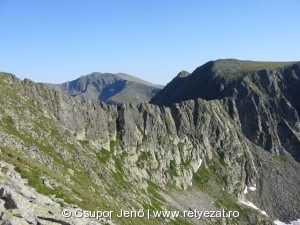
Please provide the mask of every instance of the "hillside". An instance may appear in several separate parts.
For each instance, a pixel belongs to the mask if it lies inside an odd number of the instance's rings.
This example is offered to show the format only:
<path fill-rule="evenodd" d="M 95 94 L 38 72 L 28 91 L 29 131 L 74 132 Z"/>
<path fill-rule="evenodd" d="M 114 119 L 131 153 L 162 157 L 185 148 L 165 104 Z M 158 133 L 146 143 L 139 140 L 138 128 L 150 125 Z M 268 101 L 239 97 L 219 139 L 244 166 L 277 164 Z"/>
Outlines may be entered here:
<path fill-rule="evenodd" d="M 2 221 L 11 222 L 17 220 L 27 221 L 30 215 L 31 221 L 45 221 L 40 217 L 63 224 L 79 224 L 58 215 L 60 208 L 94 210 L 111 210 L 117 213 L 122 209 L 129 210 L 149 209 L 151 213 L 160 210 L 212 210 L 239 211 L 239 217 L 235 218 L 149 218 L 120 218 L 115 216 L 96 221 L 100 224 L 239 224 L 272 224 L 276 219 L 287 223 L 300 218 L 300 200 L 299 128 L 299 83 L 300 71 L 298 62 L 284 67 L 251 71 L 247 71 L 240 77 L 229 82 L 233 91 L 221 91 L 213 100 L 202 96 L 177 103 L 173 102 L 156 105 L 147 103 L 114 105 L 105 104 L 97 99 L 88 101 L 79 97 L 71 97 L 42 84 L 37 84 L 29 80 L 22 81 L 10 74 L 0 73 L 0 176 L 0 192 Z M 43 198 L 38 194 L 51 198 L 55 207 L 51 216 L 43 201 L 35 201 L 26 194 L 19 202 L 20 185 L 27 191 L 26 185 L 33 187 L 38 193 L 32 191 L 35 198 Z M 184 71 L 173 79 L 188 79 L 194 75 Z M 19 174 L 28 182 L 19 180 L 14 187 L 13 177 Z M 180 90 L 173 91 L 174 95 L 189 88 L 182 86 Z M 41 211 L 36 211 L 36 203 L 41 207 Z M 201 70 L 209 69 L 210 62 Z M 252 203 L 260 209 L 254 209 Z M 167 85 L 163 92 L 171 86 Z"/>
<path fill-rule="evenodd" d="M 62 84 L 46 84 L 65 94 L 86 100 L 100 100 L 109 104 L 132 103 L 148 102 L 162 87 L 161 85 L 155 85 L 135 77 L 125 74 L 120 73 L 116 74 L 106 73 L 97 73 L 97 72 L 81 77 L 75 80 L 66 82 Z"/>

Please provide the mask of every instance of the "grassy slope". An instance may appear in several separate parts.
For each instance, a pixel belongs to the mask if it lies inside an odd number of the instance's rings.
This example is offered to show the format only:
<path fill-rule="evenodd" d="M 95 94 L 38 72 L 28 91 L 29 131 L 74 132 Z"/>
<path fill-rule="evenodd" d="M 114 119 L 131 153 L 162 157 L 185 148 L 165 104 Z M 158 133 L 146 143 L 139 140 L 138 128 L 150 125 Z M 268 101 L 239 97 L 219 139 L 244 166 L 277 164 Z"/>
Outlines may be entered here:
<path fill-rule="evenodd" d="M 72 133 L 65 129 L 40 108 L 40 103 L 20 94 L 15 84 L 11 82 L 8 75 L 0 72 L 0 133 L 7 137 L 5 141 L 0 139 L 0 146 L 1 152 L 0 159 L 14 165 L 23 178 L 28 179 L 28 184 L 36 189 L 39 193 L 51 196 L 55 196 L 62 205 L 69 204 L 75 204 L 84 209 L 89 210 L 112 210 L 117 214 L 121 209 L 128 210 L 144 208 L 152 210 L 171 209 L 170 206 L 166 205 L 158 193 L 159 187 L 148 181 L 142 181 L 148 183 L 148 189 L 143 189 L 139 188 L 138 183 L 135 184 L 125 179 L 126 172 L 122 166 L 125 155 L 114 155 L 114 149 L 118 146 L 119 140 L 111 141 L 111 151 L 104 149 L 94 149 L 90 147 L 88 140 L 84 141 L 77 141 Z M 121 218 L 113 217 L 114 222 L 118 224 L 160 224 L 163 220 L 152 218 L 150 221 L 145 218 Z M 52 189 L 45 186 L 42 181 L 41 177 L 45 177 L 50 181 L 54 181 L 58 185 Z M 185 221 L 179 219 L 177 220 L 170 220 L 167 224 L 189 224 Z M 32 146 L 38 150 L 38 154 L 33 155 L 28 150 Z M 23 83 L 23 88 L 31 88 L 29 84 Z M 94 177 L 98 177 L 98 185 Z M 51 99 L 55 102 L 59 99 Z M 82 162 L 87 162 L 87 166 Z M 70 169 L 74 172 L 73 176 Z"/>

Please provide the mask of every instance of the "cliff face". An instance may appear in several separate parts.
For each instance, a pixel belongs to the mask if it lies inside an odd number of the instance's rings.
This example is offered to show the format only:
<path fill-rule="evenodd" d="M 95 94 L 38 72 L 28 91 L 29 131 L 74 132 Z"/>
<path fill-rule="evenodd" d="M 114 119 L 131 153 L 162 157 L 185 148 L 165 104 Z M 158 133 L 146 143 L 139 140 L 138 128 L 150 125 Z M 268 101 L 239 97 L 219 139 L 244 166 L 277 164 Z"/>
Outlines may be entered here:
<path fill-rule="evenodd" d="M 300 126 L 299 113 L 299 97 L 300 84 L 299 80 L 300 76 L 300 64 L 295 64 L 279 72 L 278 71 L 262 70 L 245 77 L 242 82 L 235 84 L 229 92 L 224 94 L 232 96 L 229 109 L 233 117 L 237 117 L 244 135 L 258 145 L 267 150 L 281 155 L 290 154 L 294 157 L 296 161 L 300 162 L 300 147 L 299 130 Z"/>
<path fill-rule="evenodd" d="M 299 130 L 300 126 L 299 115 L 299 97 L 300 84 L 299 80 L 300 76 L 300 63 L 266 63 L 246 61 L 228 60 L 216 60 L 218 61 L 208 63 L 198 68 L 190 75 L 186 77 L 177 77 L 152 99 L 150 103 L 162 105 L 170 105 L 175 102 L 188 101 L 186 100 L 200 98 L 208 100 L 218 99 L 227 102 L 226 110 L 241 128 L 244 136 L 259 146 L 269 151 L 284 154 L 289 153 L 299 162 L 300 153 Z M 175 89 L 178 90 L 172 98 L 168 97 L 173 94 Z M 265 67 L 271 69 L 261 69 Z"/>
<path fill-rule="evenodd" d="M 45 113 L 74 135 L 77 140 L 84 141 L 89 140 L 91 147 L 99 149 L 103 148 L 118 155 L 125 153 L 130 156 L 128 168 L 133 168 L 141 177 L 150 178 L 156 183 L 165 186 L 171 179 L 180 187 L 185 189 L 191 184 L 193 172 L 197 172 L 201 160 L 206 163 L 206 159 L 211 160 L 215 156 L 225 164 L 231 164 L 224 176 L 228 173 L 233 173 L 237 177 L 243 177 L 243 182 L 252 183 L 255 179 L 255 169 L 247 143 L 235 122 L 224 109 L 223 103 L 219 101 L 207 101 L 199 99 L 185 102 L 169 107 L 160 107 L 146 103 L 137 105 L 131 104 L 124 104 L 118 107 L 110 106 L 100 102 L 79 100 L 67 97 L 49 89 L 42 85 L 33 83 L 29 81 L 22 82 L 13 78 L 17 88 L 22 96 L 27 96 L 38 104 Z M 239 169 L 246 167 L 250 172 L 246 178 L 245 171 Z M 234 185 L 229 185 L 224 187 L 234 192 Z M 146 159 L 139 164 L 141 155 L 145 155 Z M 112 141 L 117 142 L 112 150 Z M 173 173 L 179 176 L 172 176 Z M 234 179 L 229 176 L 227 179 Z"/>
<path fill-rule="evenodd" d="M 176 199 L 177 204 L 166 199 L 174 198 L 174 188 L 181 190 L 185 193 L 197 193 L 199 200 L 195 206 L 203 204 L 212 209 L 225 208 L 229 210 L 241 210 L 241 220 L 223 220 L 223 224 L 239 224 L 260 223 L 271 224 L 268 221 L 276 218 L 285 221 L 299 218 L 300 194 L 297 188 L 300 184 L 299 165 L 295 160 L 299 160 L 298 140 L 299 136 L 299 103 L 296 97 L 298 92 L 299 63 L 278 72 L 266 70 L 251 73 L 233 81 L 218 96 L 212 99 L 201 97 L 178 103 L 167 102 L 163 105 L 155 105 L 146 103 L 115 106 L 107 105 L 99 101 L 85 100 L 66 96 L 41 84 L 37 84 L 28 80 L 22 81 L 11 75 L 1 74 L 1 107 L 0 146 L 2 150 L 2 160 L 14 165 L 23 177 L 27 178 L 30 184 L 43 194 L 54 194 L 65 200 L 66 204 L 76 204 L 81 207 L 94 209 L 98 207 L 116 210 L 125 207 L 160 209 L 169 208 L 191 207 L 192 198 Z M 268 212 L 269 219 L 238 204 L 238 199 L 251 200 Z M 186 73 L 174 79 L 189 79 L 193 74 Z M 210 224 L 218 221 L 188 221 L 197 224 Z M 256 187 L 258 191 L 245 194 L 246 187 Z M 132 224 L 131 220 L 115 222 Z M 159 218 L 147 223 L 160 223 Z M 41 178 L 46 177 L 48 182 Z"/>

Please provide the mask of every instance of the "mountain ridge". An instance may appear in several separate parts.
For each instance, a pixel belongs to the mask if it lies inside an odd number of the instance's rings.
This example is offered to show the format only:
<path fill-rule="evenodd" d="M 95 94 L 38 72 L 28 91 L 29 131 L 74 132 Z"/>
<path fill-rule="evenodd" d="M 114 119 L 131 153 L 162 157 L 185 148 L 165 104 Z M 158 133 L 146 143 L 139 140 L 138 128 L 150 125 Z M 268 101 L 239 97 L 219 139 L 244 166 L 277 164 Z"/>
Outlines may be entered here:
<path fill-rule="evenodd" d="M 164 105 L 124 103 L 118 106 L 108 105 L 97 100 L 86 100 L 65 95 L 42 84 L 37 84 L 29 80 L 22 81 L 11 75 L 1 74 L 0 123 L 0 140 L 1 160 L 16 166 L 18 173 L 29 180 L 29 184 L 45 195 L 56 195 L 63 199 L 66 204 L 75 204 L 84 209 L 98 209 L 117 210 L 121 208 L 179 209 L 187 211 L 189 207 L 199 210 L 214 210 L 223 209 L 240 211 L 240 217 L 236 219 L 214 220 L 175 220 L 180 224 L 271 224 L 277 219 L 287 222 L 300 218 L 299 209 L 300 194 L 298 189 L 300 182 L 298 155 L 299 134 L 299 118 L 297 108 L 298 79 L 300 74 L 296 66 L 293 70 L 255 72 L 237 86 L 233 96 L 225 96 L 219 99 L 207 100 L 200 98 Z M 165 220 L 137 220 L 113 218 L 113 222 L 120 224 L 160 224 Z M 252 202 L 259 208 L 266 211 L 269 217 L 264 216 L 257 211 L 246 206 L 242 202 Z M 192 76 L 187 73 L 183 73 L 183 78 Z M 5 216 L 11 214 L 4 209 Z M 175 197 L 179 194 L 186 197 Z"/>
<path fill-rule="evenodd" d="M 299 121 L 300 106 L 297 97 L 300 93 L 300 63 L 296 62 L 278 63 L 264 62 L 242 61 L 231 59 L 229 60 L 223 60 L 211 61 L 197 68 L 191 75 L 181 78 L 176 77 L 150 101 L 151 104 L 164 105 L 171 105 L 177 102 L 200 98 L 207 100 L 221 99 L 227 99 L 230 103 L 228 111 L 234 118 L 243 119 L 239 122 L 245 136 L 260 146 L 269 151 L 282 151 L 287 149 L 280 143 L 285 143 L 286 136 L 285 133 L 290 133 L 294 140 L 291 148 L 286 151 L 291 153 L 299 163 L 300 161 L 300 140 L 298 134 L 300 126 Z M 278 144 L 271 144 L 273 139 L 280 140 Z M 292 109 L 292 112 L 287 116 L 287 109 Z M 248 68 L 241 72 L 240 68 Z M 265 119 L 260 120 L 259 114 Z M 266 69 L 261 69 L 263 65 Z M 290 121 L 293 117 L 293 122 Z M 179 91 L 174 92 L 175 89 Z"/>
<path fill-rule="evenodd" d="M 220 93 L 231 85 L 242 80 L 246 76 L 254 72 L 266 69 L 274 70 L 279 69 L 299 63 L 300 62 L 265 62 L 248 60 L 244 61 L 235 59 L 218 59 L 220 60 L 210 61 L 197 68 L 188 76 L 179 76 L 180 73 L 149 101 L 151 104 L 166 105 L 186 100 L 201 98 L 208 100 L 221 98 Z M 177 90 L 174 94 L 173 90 Z"/>
<path fill-rule="evenodd" d="M 50 87 L 54 88 L 59 91 L 65 94 L 72 96 L 81 98 L 87 100 L 91 99 L 96 100 L 100 100 L 110 104 L 120 104 L 126 102 L 131 102 L 135 103 L 142 102 L 148 102 L 154 94 L 158 92 L 162 87 L 161 85 L 156 85 L 133 76 L 127 74 L 121 73 L 114 74 L 110 73 L 104 73 L 94 72 L 88 75 L 82 76 L 72 81 L 70 81 L 60 84 L 46 84 Z"/>

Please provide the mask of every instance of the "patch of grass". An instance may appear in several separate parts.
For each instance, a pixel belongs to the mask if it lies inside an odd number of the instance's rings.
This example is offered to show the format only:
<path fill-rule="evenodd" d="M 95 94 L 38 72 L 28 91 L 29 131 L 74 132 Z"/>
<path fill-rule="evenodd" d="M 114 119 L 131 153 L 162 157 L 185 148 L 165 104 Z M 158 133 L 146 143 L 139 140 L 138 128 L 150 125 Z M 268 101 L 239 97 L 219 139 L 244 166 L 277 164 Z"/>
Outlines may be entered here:
<path fill-rule="evenodd" d="M 202 167 L 198 172 L 194 174 L 193 179 L 195 184 L 199 185 L 199 187 L 203 188 L 207 186 L 207 184 L 211 178 L 213 174 L 208 169 L 204 167 Z"/>
<path fill-rule="evenodd" d="M 123 168 L 123 162 L 124 158 L 127 153 L 123 153 L 123 154 L 116 156 L 112 156 L 113 161 L 114 160 L 116 171 L 115 173 L 112 173 L 112 177 L 113 177 L 116 183 L 116 184 L 121 185 L 123 185 L 125 181 L 124 180 L 124 174 L 125 172 Z"/>
<path fill-rule="evenodd" d="M 111 156 L 111 152 L 103 148 L 97 153 L 97 157 L 98 161 L 102 163 L 106 163 L 110 157 Z"/>
<path fill-rule="evenodd" d="M 288 157 L 286 156 L 281 155 L 273 154 L 273 158 L 276 160 L 284 163 L 288 161 Z"/>
<path fill-rule="evenodd" d="M 150 158 L 150 152 L 141 152 L 141 153 L 138 157 L 138 159 L 136 163 L 137 167 L 141 169 L 144 168 L 145 162 L 147 162 Z"/>
<path fill-rule="evenodd" d="M 215 202 L 216 207 L 220 209 L 224 209 L 226 211 L 238 211 L 239 213 L 239 217 L 235 218 L 230 218 L 230 221 L 234 222 L 239 225 L 239 221 L 251 221 L 252 216 L 259 213 L 255 210 L 245 206 L 243 206 L 237 202 L 237 198 L 236 198 L 224 191 L 221 191 L 217 194 L 216 199 L 217 199 Z"/>
<path fill-rule="evenodd" d="M 1 167 L 1 172 L 3 173 L 7 173 L 8 172 L 8 168 L 4 167 Z"/>
<path fill-rule="evenodd" d="M 173 177 L 178 177 L 178 176 L 177 172 L 171 169 L 167 169 L 166 172 L 167 173 L 171 175 Z"/>
<path fill-rule="evenodd" d="M 64 202 L 68 203 L 69 204 L 76 204 L 76 202 L 72 199 L 70 197 L 71 195 L 60 187 L 55 188 L 53 189 L 49 188 L 42 184 L 42 183 L 41 179 L 38 178 L 44 175 L 39 173 L 36 169 L 28 169 L 17 167 L 16 166 L 15 170 L 20 173 L 22 178 L 24 178 L 28 180 L 28 184 L 33 187 L 40 193 L 48 196 L 55 195 L 56 198 L 60 198 L 64 200 Z"/>
<path fill-rule="evenodd" d="M 151 181 L 150 180 L 146 180 L 146 181 L 148 185 L 147 191 L 149 196 L 151 200 L 151 205 L 147 205 L 148 208 L 152 210 L 162 210 L 161 205 L 163 204 L 164 200 L 164 198 L 157 192 L 162 189 L 157 185 Z"/>
<path fill-rule="evenodd" d="M 11 116 L 6 116 L 2 118 L 2 122 L 7 126 L 11 128 L 13 128 L 15 124 Z"/>
<path fill-rule="evenodd" d="M 222 166 L 221 163 L 213 160 L 209 161 L 208 159 L 209 168 L 202 167 L 198 172 L 194 174 L 193 180 L 193 184 L 195 184 L 195 187 L 206 193 L 214 199 L 215 199 L 214 203 L 216 207 L 221 210 L 223 209 L 226 211 L 238 211 L 240 217 L 227 219 L 230 224 L 240 224 L 240 221 L 251 221 L 255 215 L 259 214 L 257 211 L 244 207 L 237 202 L 239 200 L 235 196 L 230 194 L 225 191 L 223 191 L 223 187 L 224 183 L 220 181 L 221 179 L 218 167 Z M 239 186 L 242 184 L 240 183 L 235 186 Z"/>
<path fill-rule="evenodd" d="M 189 158 L 184 161 L 182 161 L 181 166 L 185 167 L 185 168 L 190 166 L 191 162 L 191 158 Z"/>
<path fill-rule="evenodd" d="M 57 137 L 59 135 L 58 130 L 54 129 L 50 129 L 50 133 L 52 137 Z"/>
<path fill-rule="evenodd" d="M 167 173 L 174 177 L 177 177 L 178 175 L 176 171 L 176 164 L 175 160 L 170 160 L 170 167 L 167 171 L 166 169 L 166 173 Z"/>
<path fill-rule="evenodd" d="M 123 172 L 123 164 L 122 166 L 123 163 L 121 158 L 114 157 L 116 158 L 114 158 L 115 164 L 115 166 L 117 170 L 121 173 Z"/>
<path fill-rule="evenodd" d="M 182 149 L 183 148 L 185 144 L 181 142 L 180 141 L 177 145 L 179 149 Z"/>
<path fill-rule="evenodd" d="M 65 145 L 69 148 L 68 149 L 75 151 L 76 149 L 75 145 L 72 143 L 68 143 Z"/>
<path fill-rule="evenodd" d="M 146 143 L 148 139 L 148 136 L 144 134 L 142 138 L 142 143 Z"/>
<path fill-rule="evenodd" d="M 224 158 L 220 157 L 219 159 L 219 163 L 225 167 L 228 167 L 228 165 L 225 160 Z"/>
<path fill-rule="evenodd" d="M 69 197 L 72 195 L 60 186 L 56 188 L 52 189 L 49 188 L 44 185 L 43 184 L 40 178 L 43 176 L 57 180 L 59 180 L 61 184 L 68 185 L 63 182 L 64 178 L 55 173 L 45 166 L 27 157 L 23 152 L 19 152 L 3 147 L 1 159 L 11 164 L 15 165 L 15 170 L 20 173 L 22 178 L 28 179 L 28 184 L 36 189 L 39 193 L 44 194 L 49 196 L 54 194 L 58 198 L 62 198 L 67 203 L 72 204 L 77 203 Z"/>
<path fill-rule="evenodd" d="M 116 136 L 116 140 L 111 140 L 110 143 L 110 150 L 112 151 L 116 149 L 118 147 L 119 147 L 122 141 L 122 136 L 121 132 L 117 132 Z"/>
<path fill-rule="evenodd" d="M 218 163 L 216 161 L 212 160 L 209 160 L 207 161 L 210 169 L 213 173 L 219 172 L 218 171 L 220 167 Z"/>
<path fill-rule="evenodd" d="M 143 208 L 146 209 L 150 209 L 151 212 L 158 210 L 165 210 L 165 199 L 159 194 L 159 191 L 163 191 L 162 188 L 157 185 L 150 180 L 146 179 L 147 185 L 148 183 L 147 193 L 151 200 L 151 202 L 150 204 L 146 203 L 143 203 Z M 187 220 L 180 218 L 176 218 L 175 220 L 171 220 L 166 223 L 164 220 L 164 223 L 163 223 L 159 220 L 160 221 L 155 221 L 151 219 L 153 224 L 176 224 L 188 225 L 190 224 Z M 172 209 L 168 208 L 168 210 L 175 210 L 174 208 Z M 164 207 L 161 206 L 163 206 L 164 204 Z"/>
<path fill-rule="evenodd" d="M 87 140 L 79 140 L 79 143 L 84 147 L 89 145 L 89 141 Z"/>
<path fill-rule="evenodd" d="M 112 210 L 111 207 L 107 207 L 106 201 L 104 198 L 100 198 L 99 195 L 97 186 L 90 177 L 88 171 L 79 171 L 77 170 L 75 174 L 72 178 L 72 183 L 69 182 L 64 175 L 66 173 L 61 167 L 58 172 L 52 170 L 46 166 L 32 159 L 27 157 L 23 152 L 19 152 L 5 147 L 2 147 L 1 159 L 15 166 L 15 170 L 20 173 L 22 177 L 28 180 L 28 184 L 36 189 L 40 193 L 49 196 L 54 195 L 58 198 L 63 199 L 65 203 L 71 204 L 75 204 L 84 209 L 89 210 L 94 210 L 98 208 L 105 210 Z M 39 178 L 43 176 L 50 180 L 52 179 L 56 181 L 59 185 L 53 189 L 47 187 L 41 182 L 43 181 Z M 73 165 L 69 164 L 67 167 L 76 170 Z M 96 190 L 96 193 L 90 191 L 90 186 Z M 76 198 L 72 197 L 74 196 L 78 197 L 83 200 L 81 201 Z M 94 196 L 97 195 L 97 198 Z"/>
<path fill-rule="evenodd" d="M 3 129 L 9 134 L 16 136 L 20 136 L 18 131 L 16 130 L 14 121 L 13 121 L 12 117 L 8 116 L 6 116 L 2 118 Z"/>
<path fill-rule="evenodd" d="M 292 65 L 294 62 L 269 62 L 247 61 L 242 61 L 234 59 L 228 59 L 224 60 L 216 60 L 214 63 L 214 69 L 215 69 L 218 76 L 222 78 L 226 78 L 227 81 L 233 82 L 242 78 L 247 74 L 257 71 L 265 69 L 273 70 L 277 70 L 282 68 L 286 66 Z"/>
<path fill-rule="evenodd" d="M 202 189 L 207 189 L 208 185 L 208 183 L 213 182 L 214 182 L 219 185 L 224 185 L 224 177 L 222 177 L 221 172 L 223 166 L 221 162 L 218 162 L 222 159 L 220 157 L 218 161 L 216 160 L 210 160 L 206 157 L 205 161 L 207 162 L 208 166 L 208 168 L 201 166 L 201 168 L 195 173 L 193 178 L 195 183 Z M 227 166 L 228 165 L 224 162 L 225 165 Z"/>

